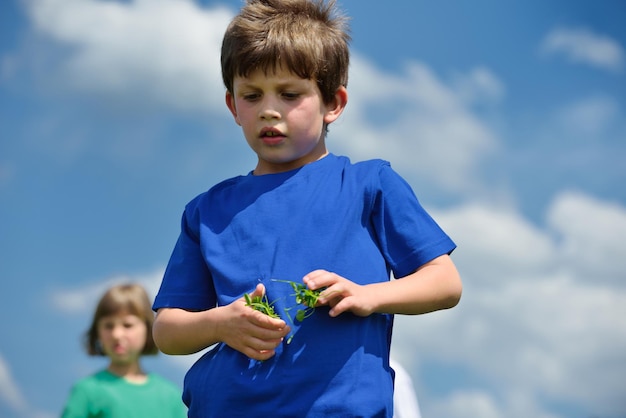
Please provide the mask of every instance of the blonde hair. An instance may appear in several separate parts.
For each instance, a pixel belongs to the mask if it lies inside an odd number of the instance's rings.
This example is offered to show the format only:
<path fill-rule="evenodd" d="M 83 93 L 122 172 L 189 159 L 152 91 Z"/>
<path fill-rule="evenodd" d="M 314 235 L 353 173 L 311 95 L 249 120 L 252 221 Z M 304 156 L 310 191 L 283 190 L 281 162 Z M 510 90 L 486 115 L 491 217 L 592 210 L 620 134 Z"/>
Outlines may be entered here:
<path fill-rule="evenodd" d="M 339 87 L 347 86 L 349 61 L 349 40 L 347 18 L 339 14 L 335 6 L 335 0 L 248 0 L 240 12 L 230 23 L 223 38 L 221 60 L 223 81 L 228 91 L 233 93 L 233 81 L 236 76 L 247 77 L 252 71 L 261 70 L 268 74 L 280 68 L 288 70 L 302 78 L 316 81 L 325 103 L 330 103 Z"/>
<path fill-rule="evenodd" d="M 104 317 L 122 313 L 127 313 L 137 316 L 145 322 L 147 329 L 146 341 L 141 354 L 148 355 L 158 354 L 158 349 L 152 337 L 152 327 L 154 320 L 154 313 L 151 307 L 151 303 L 147 293 L 143 287 L 137 284 L 122 284 L 112 287 L 106 291 L 99 301 L 95 310 L 91 325 L 85 335 L 85 344 L 88 355 L 104 355 L 100 347 L 98 337 L 98 322 Z"/>

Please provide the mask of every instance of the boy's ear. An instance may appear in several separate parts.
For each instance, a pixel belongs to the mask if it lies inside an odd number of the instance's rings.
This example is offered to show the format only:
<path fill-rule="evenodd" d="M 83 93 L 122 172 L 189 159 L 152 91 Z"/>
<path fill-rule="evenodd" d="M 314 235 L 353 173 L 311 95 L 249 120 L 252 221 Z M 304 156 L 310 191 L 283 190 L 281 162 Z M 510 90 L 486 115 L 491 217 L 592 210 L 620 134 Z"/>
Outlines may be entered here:
<path fill-rule="evenodd" d="M 234 98 L 232 94 L 228 91 L 226 91 L 225 98 L 226 104 L 233 116 L 237 125 L 241 125 L 239 120 Z"/>
<path fill-rule="evenodd" d="M 347 90 L 344 86 L 340 86 L 337 90 L 334 97 L 333 101 L 326 105 L 327 108 L 326 113 L 324 116 L 324 121 L 327 125 L 335 121 L 341 114 L 345 108 L 347 104 L 348 100 L 348 95 Z"/>

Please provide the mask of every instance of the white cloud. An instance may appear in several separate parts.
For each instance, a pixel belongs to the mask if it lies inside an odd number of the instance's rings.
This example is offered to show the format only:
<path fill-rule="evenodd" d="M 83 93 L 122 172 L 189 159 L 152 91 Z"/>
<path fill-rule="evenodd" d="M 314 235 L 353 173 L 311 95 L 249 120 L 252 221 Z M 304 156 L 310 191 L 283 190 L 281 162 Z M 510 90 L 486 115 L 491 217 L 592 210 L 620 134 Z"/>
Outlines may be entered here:
<path fill-rule="evenodd" d="M 67 314 L 86 313 L 91 314 L 95 308 L 98 300 L 106 291 L 111 286 L 123 283 L 137 283 L 144 287 L 151 298 L 155 297 L 159 287 L 163 274 L 164 269 L 157 269 L 156 271 L 145 274 L 135 275 L 117 275 L 101 280 L 89 281 L 86 285 L 73 289 L 64 289 L 55 291 L 50 294 L 50 300 L 54 309 Z"/>
<path fill-rule="evenodd" d="M 37 32 L 65 48 L 65 60 L 60 63 L 61 77 L 58 81 L 78 90 L 130 101 L 140 99 L 159 103 L 185 110 L 222 109 L 224 105 L 219 60 L 221 42 L 224 31 L 233 14 L 224 8 L 203 9 L 190 0 L 138 0 L 128 3 L 108 2 L 92 0 L 39 0 L 28 2 L 28 11 Z"/>
<path fill-rule="evenodd" d="M 530 399 L 521 393 L 513 394 L 501 400 L 494 397 L 492 393 L 479 390 L 460 390 L 440 399 L 436 400 L 427 412 L 428 416 L 452 418 L 467 418 L 468 416 L 486 418 L 498 418 L 502 417 L 513 418 L 525 418 L 529 417 L 538 418 L 556 418 L 558 417 L 543 410 L 537 403 L 535 399 Z M 467 413 L 471 410 L 471 414 Z"/>
<path fill-rule="evenodd" d="M 591 141 L 597 138 L 597 136 L 603 134 L 613 121 L 615 121 L 619 115 L 619 105 L 613 98 L 605 96 L 594 96 L 576 102 L 570 103 L 560 109 L 557 115 L 557 120 L 562 127 L 564 131 L 571 135 L 584 137 Z"/>
<path fill-rule="evenodd" d="M 15 411 L 24 411 L 28 408 L 24 397 L 12 376 L 8 365 L 0 354 L 0 398 Z"/>
<path fill-rule="evenodd" d="M 499 408 L 497 403 L 489 393 L 477 391 L 459 391 L 440 399 L 433 403 L 428 409 L 428 415 L 435 417 L 460 418 L 467 417 L 470 410 L 472 416 L 486 418 L 497 418 L 507 416 Z"/>
<path fill-rule="evenodd" d="M 624 67 L 625 58 L 622 46 L 615 40 L 607 36 L 595 33 L 589 30 L 582 28 L 556 28 L 547 34 L 541 45 L 541 50 L 546 54 L 562 53 L 573 62 L 587 64 L 599 68 L 612 71 L 621 71 Z"/>
<path fill-rule="evenodd" d="M 468 110 L 456 92 L 440 80 L 426 65 L 416 62 L 409 63 L 402 75 L 382 72 L 374 65 L 358 54 L 353 54 L 350 82 L 348 88 L 350 98 L 344 116 L 331 127 L 330 147 L 339 149 L 356 159 L 380 157 L 390 160 L 401 170 L 417 177 L 426 175 L 440 186 L 447 190 L 462 193 L 469 193 L 476 188 L 476 169 L 482 158 L 497 147 L 497 139 L 492 131 Z"/>
<path fill-rule="evenodd" d="M 481 204 L 469 204 L 444 211 L 431 213 L 442 227 L 451 234 L 458 246 L 453 258 L 466 266 L 468 274 L 483 285 L 496 286 L 503 284 L 503 273 L 509 279 L 525 276 L 530 272 L 544 271 L 550 268 L 551 257 L 555 252 L 554 242 L 540 228 L 532 224 L 514 209 L 499 207 L 492 207 Z M 489 261 L 484 263 L 475 263 L 476 259 L 483 259 L 489 254 Z"/>
<path fill-rule="evenodd" d="M 612 283 L 616 285 L 622 285 L 626 268 L 626 247 L 623 242 L 626 235 L 626 213 L 623 207 L 616 203 L 604 202 L 579 192 L 565 192 L 556 198 L 548 214 L 548 223 L 558 236 L 561 256 L 564 264 L 580 275 L 580 279 L 588 282 L 592 281 L 599 284 L 604 283 Z"/>
<path fill-rule="evenodd" d="M 440 215 L 452 236 L 461 238 L 462 244 L 453 256 L 464 278 L 465 290 L 460 305 L 452 310 L 419 317 L 397 317 L 394 347 L 401 361 L 415 371 L 428 362 L 462 368 L 476 379 L 464 378 L 480 386 L 457 394 L 446 400 L 440 399 L 434 408 L 444 408 L 446 413 L 440 416 L 462 417 L 454 405 L 464 404 L 480 408 L 488 416 L 524 417 L 529 416 L 550 416 L 542 405 L 545 400 L 583 405 L 594 412 L 615 414 L 624 411 L 622 388 L 626 383 L 626 291 L 622 281 L 609 282 L 605 278 L 611 274 L 624 274 L 623 247 L 619 241 L 624 235 L 626 208 L 579 194 L 565 193 L 556 197 L 548 213 L 549 230 L 538 229 L 508 209 L 499 214 L 497 208 L 482 208 L 476 205 L 456 209 Z M 490 388 L 490 396 L 474 392 L 485 385 Z M 517 403 L 519 395 L 527 399 Z"/>
<path fill-rule="evenodd" d="M 458 73 L 454 75 L 453 80 L 454 87 L 459 97 L 468 104 L 486 102 L 498 102 L 504 97 L 506 88 L 503 83 L 495 74 L 485 67 L 476 67 L 467 74 Z"/>

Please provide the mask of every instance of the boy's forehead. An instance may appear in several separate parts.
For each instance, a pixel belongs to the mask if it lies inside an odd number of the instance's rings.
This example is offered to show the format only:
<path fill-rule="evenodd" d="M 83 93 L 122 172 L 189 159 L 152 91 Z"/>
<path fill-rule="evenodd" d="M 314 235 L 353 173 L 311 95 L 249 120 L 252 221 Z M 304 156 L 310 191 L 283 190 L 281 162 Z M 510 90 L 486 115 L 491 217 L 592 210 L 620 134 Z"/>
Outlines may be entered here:
<path fill-rule="evenodd" d="M 275 67 L 277 68 L 261 69 L 256 69 L 245 75 L 236 75 L 233 80 L 235 85 L 252 84 L 264 82 L 279 83 L 299 83 L 312 81 L 313 80 L 302 78 L 294 72 L 288 69 L 281 67 Z"/>

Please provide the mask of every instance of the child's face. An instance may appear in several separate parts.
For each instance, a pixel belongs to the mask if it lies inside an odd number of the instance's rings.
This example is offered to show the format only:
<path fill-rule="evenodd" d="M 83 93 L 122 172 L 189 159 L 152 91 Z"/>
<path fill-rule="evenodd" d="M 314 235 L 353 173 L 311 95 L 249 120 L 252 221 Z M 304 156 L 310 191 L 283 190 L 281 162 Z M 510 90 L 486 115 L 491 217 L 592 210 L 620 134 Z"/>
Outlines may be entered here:
<path fill-rule="evenodd" d="M 102 317 L 97 323 L 98 336 L 103 352 L 111 359 L 112 363 L 119 364 L 129 364 L 138 360 L 145 345 L 147 334 L 147 325 L 141 318 L 135 315 L 124 313 Z"/>
<path fill-rule="evenodd" d="M 338 118 L 347 100 L 347 94 L 343 86 L 337 93 L 334 101 L 328 105 L 324 103 L 318 86 L 313 80 L 303 79 L 290 72 L 279 68 L 273 73 L 267 74 L 259 70 L 246 77 L 234 77 L 233 92 L 226 94 L 226 102 L 236 121 L 242 128 L 247 141 L 258 157 L 258 164 L 255 170 L 255 175 L 282 172 L 298 168 L 308 163 L 319 159 L 327 154 L 324 138 L 324 127 Z"/>

